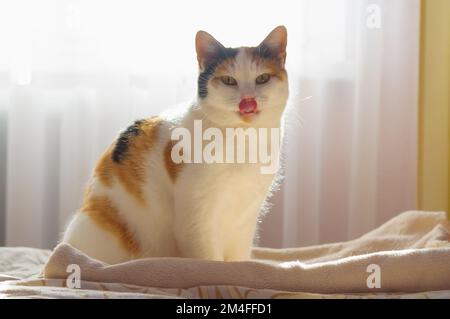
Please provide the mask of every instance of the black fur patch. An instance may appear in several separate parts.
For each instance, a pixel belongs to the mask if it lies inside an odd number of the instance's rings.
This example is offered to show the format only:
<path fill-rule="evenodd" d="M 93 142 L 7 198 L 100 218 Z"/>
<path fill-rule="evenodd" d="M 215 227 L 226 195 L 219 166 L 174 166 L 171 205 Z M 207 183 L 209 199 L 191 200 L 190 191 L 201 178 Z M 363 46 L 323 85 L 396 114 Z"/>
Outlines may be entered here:
<path fill-rule="evenodd" d="M 124 131 L 120 135 L 116 142 L 115 147 L 112 153 L 112 157 L 113 161 L 117 163 L 121 163 L 125 157 L 129 147 L 129 144 L 132 138 L 139 135 L 141 132 L 141 125 L 146 120 L 137 120 Z"/>
<path fill-rule="evenodd" d="M 274 60 L 277 59 L 277 55 L 269 47 L 264 44 L 262 44 L 253 49 L 253 54 L 258 57 L 260 58 L 267 59 L 271 60 L 270 59 Z"/>
<path fill-rule="evenodd" d="M 216 69 L 221 63 L 227 59 L 235 58 L 238 52 L 238 49 L 232 48 L 225 48 L 219 52 L 214 59 L 208 62 L 206 66 L 204 71 L 199 74 L 198 81 L 198 94 L 200 98 L 204 98 L 208 95 L 208 90 L 207 88 L 209 79 L 211 78 L 214 73 Z"/>

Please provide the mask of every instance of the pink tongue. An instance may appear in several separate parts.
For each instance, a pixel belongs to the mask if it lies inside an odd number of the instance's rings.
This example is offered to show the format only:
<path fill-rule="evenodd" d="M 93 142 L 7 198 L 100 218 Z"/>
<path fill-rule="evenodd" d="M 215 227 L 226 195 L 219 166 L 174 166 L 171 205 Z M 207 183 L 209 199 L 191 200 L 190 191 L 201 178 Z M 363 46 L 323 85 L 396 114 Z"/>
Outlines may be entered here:
<path fill-rule="evenodd" d="M 253 113 L 257 110 L 257 103 L 255 99 L 253 98 L 249 98 L 245 99 L 242 99 L 239 105 L 240 114 L 244 114 Z"/>

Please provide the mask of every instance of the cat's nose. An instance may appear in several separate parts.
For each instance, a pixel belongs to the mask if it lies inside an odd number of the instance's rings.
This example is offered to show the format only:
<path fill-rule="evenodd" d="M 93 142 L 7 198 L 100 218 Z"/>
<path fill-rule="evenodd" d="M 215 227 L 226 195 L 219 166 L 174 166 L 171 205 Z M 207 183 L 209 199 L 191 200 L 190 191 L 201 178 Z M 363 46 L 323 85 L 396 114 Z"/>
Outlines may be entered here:
<path fill-rule="evenodd" d="M 241 96 L 241 100 L 249 100 L 253 99 L 254 100 L 256 99 L 255 95 L 249 94 L 245 94 Z"/>

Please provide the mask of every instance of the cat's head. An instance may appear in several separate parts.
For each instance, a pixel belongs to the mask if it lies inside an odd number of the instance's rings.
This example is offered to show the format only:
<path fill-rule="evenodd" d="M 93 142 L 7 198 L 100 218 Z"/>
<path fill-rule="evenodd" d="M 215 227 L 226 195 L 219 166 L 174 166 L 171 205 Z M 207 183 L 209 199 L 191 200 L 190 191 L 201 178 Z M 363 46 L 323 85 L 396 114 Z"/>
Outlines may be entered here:
<path fill-rule="evenodd" d="M 199 31 L 196 36 L 196 49 L 199 66 L 198 91 L 199 106 L 208 118 L 215 123 L 226 126 L 261 126 L 270 125 L 279 121 L 288 97 L 288 80 L 285 68 L 287 37 L 287 32 L 285 26 L 278 26 L 256 47 L 226 48 L 209 34 L 203 31 Z"/>

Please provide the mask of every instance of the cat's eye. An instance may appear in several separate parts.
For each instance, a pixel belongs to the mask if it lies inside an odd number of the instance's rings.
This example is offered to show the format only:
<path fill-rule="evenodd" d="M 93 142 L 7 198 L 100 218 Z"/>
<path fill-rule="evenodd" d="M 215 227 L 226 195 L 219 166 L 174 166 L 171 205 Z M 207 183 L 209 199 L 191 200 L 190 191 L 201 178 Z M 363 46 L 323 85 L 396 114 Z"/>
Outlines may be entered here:
<path fill-rule="evenodd" d="M 233 77 L 229 76 L 221 76 L 220 79 L 221 80 L 223 84 L 230 86 L 236 86 L 237 84 L 237 82 Z"/>
<path fill-rule="evenodd" d="M 266 73 L 259 75 L 256 79 L 256 81 L 255 79 L 256 84 L 262 84 L 266 83 L 270 80 L 271 76 L 270 74 Z"/>

